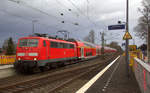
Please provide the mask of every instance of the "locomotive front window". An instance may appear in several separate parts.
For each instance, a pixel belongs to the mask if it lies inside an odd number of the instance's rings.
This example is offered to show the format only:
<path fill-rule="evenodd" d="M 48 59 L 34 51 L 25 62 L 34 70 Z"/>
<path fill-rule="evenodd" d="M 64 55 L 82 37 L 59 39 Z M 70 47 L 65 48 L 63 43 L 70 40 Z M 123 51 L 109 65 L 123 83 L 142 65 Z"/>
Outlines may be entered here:
<path fill-rule="evenodd" d="M 22 39 L 21 41 L 20 39 L 19 47 L 37 47 L 38 45 L 38 39 Z"/>

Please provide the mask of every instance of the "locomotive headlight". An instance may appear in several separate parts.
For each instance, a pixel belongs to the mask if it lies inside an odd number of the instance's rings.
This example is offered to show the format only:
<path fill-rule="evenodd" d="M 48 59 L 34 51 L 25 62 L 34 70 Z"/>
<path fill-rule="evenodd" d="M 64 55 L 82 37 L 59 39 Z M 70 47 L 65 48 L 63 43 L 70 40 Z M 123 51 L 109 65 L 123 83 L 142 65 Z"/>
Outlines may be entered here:
<path fill-rule="evenodd" d="M 38 60 L 36 59 L 38 58 L 34 58 L 34 61 Z"/>
<path fill-rule="evenodd" d="M 19 62 L 21 59 L 22 58 L 18 58 Z"/>
<path fill-rule="evenodd" d="M 29 53 L 29 56 L 38 56 L 38 53 Z"/>
<path fill-rule="evenodd" d="M 25 56 L 25 53 L 17 53 L 18 56 Z"/>

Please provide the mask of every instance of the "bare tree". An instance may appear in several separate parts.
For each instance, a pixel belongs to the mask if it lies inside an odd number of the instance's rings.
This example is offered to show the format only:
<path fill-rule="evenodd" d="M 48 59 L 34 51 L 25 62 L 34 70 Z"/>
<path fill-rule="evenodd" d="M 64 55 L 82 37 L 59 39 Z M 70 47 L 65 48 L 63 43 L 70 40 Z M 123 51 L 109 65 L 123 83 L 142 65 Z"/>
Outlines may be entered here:
<path fill-rule="evenodd" d="M 89 36 L 87 36 L 83 39 L 88 42 L 95 43 L 95 32 L 92 30 L 91 30 L 88 35 Z"/>
<path fill-rule="evenodd" d="M 138 25 L 135 27 L 136 35 L 140 37 L 142 39 L 146 41 L 147 41 L 147 35 L 149 30 L 150 32 L 150 5 L 147 1 L 143 1 L 143 8 L 140 8 L 139 11 L 140 11 L 142 15 L 139 19 L 138 21 Z"/>
<path fill-rule="evenodd" d="M 106 46 L 117 49 L 118 52 L 122 53 L 123 51 L 121 47 L 122 46 L 119 46 L 117 42 L 113 42 L 113 40 L 111 43 Z"/>
<path fill-rule="evenodd" d="M 150 62 L 150 5 L 148 1 L 149 0 L 144 0 L 143 3 L 143 8 L 138 10 L 140 11 L 142 15 L 139 20 L 139 23 L 135 29 L 137 33 L 137 35 L 141 37 L 142 39 L 146 40 L 147 44 L 147 52 L 148 62 Z"/>
<path fill-rule="evenodd" d="M 16 45 L 12 38 L 10 36 L 10 38 L 4 41 L 3 47 L 3 51 L 7 53 L 4 54 L 8 55 L 12 55 L 16 53 L 15 52 Z"/>

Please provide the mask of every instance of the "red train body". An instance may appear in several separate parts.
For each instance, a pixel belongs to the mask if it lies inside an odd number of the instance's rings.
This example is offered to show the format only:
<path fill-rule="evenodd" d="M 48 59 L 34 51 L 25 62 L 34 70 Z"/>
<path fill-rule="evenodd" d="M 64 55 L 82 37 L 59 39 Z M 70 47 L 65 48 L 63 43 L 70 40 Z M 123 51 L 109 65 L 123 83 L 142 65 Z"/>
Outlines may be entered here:
<path fill-rule="evenodd" d="M 101 46 L 95 45 L 87 42 L 75 41 L 72 42 L 68 41 L 55 39 L 51 39 L 43 37 L 37 37 L 31 36 L 29 37 L 24 37 L 19 39 L 18 41 L 16 55 L 16 61 L 14 65 L 16 69 L 24 69 L 26 70 L 34 68 L 43 68 L 48 65 L 49 66 L 52 64 L 56 63 L 59 64 L 65 64 L 65 62 L 69 61 L 86 59 L 88 58 L 95 57 L 99 55 L 101 55 Z M 111 48 L 105 47 L 105 52 L 116 52 L 116 50 Z"/>

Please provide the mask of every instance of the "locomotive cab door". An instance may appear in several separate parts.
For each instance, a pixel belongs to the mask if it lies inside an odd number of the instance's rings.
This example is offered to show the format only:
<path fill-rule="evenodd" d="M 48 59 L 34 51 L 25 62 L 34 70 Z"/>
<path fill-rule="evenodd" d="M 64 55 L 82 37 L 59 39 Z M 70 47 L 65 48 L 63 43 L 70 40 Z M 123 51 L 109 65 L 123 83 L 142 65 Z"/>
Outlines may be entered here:
<path fill-rule="evenodd" d="M 45 60 L 48 59 L 48 42 L 49 41 L 45 40 L 43 42 L 42 55 Z"/>
<path fill-rule="evenodd" d="M 46 51 L 46 55 L 47 59 L 50 59 L 50 43 L 47 39 L 46 44 L 47 42 Z"/>
<path fill-rule="evenodd" d="M 85 48 L 81 47 L 81 58 L 84 58 L 84 49 Z"/>

